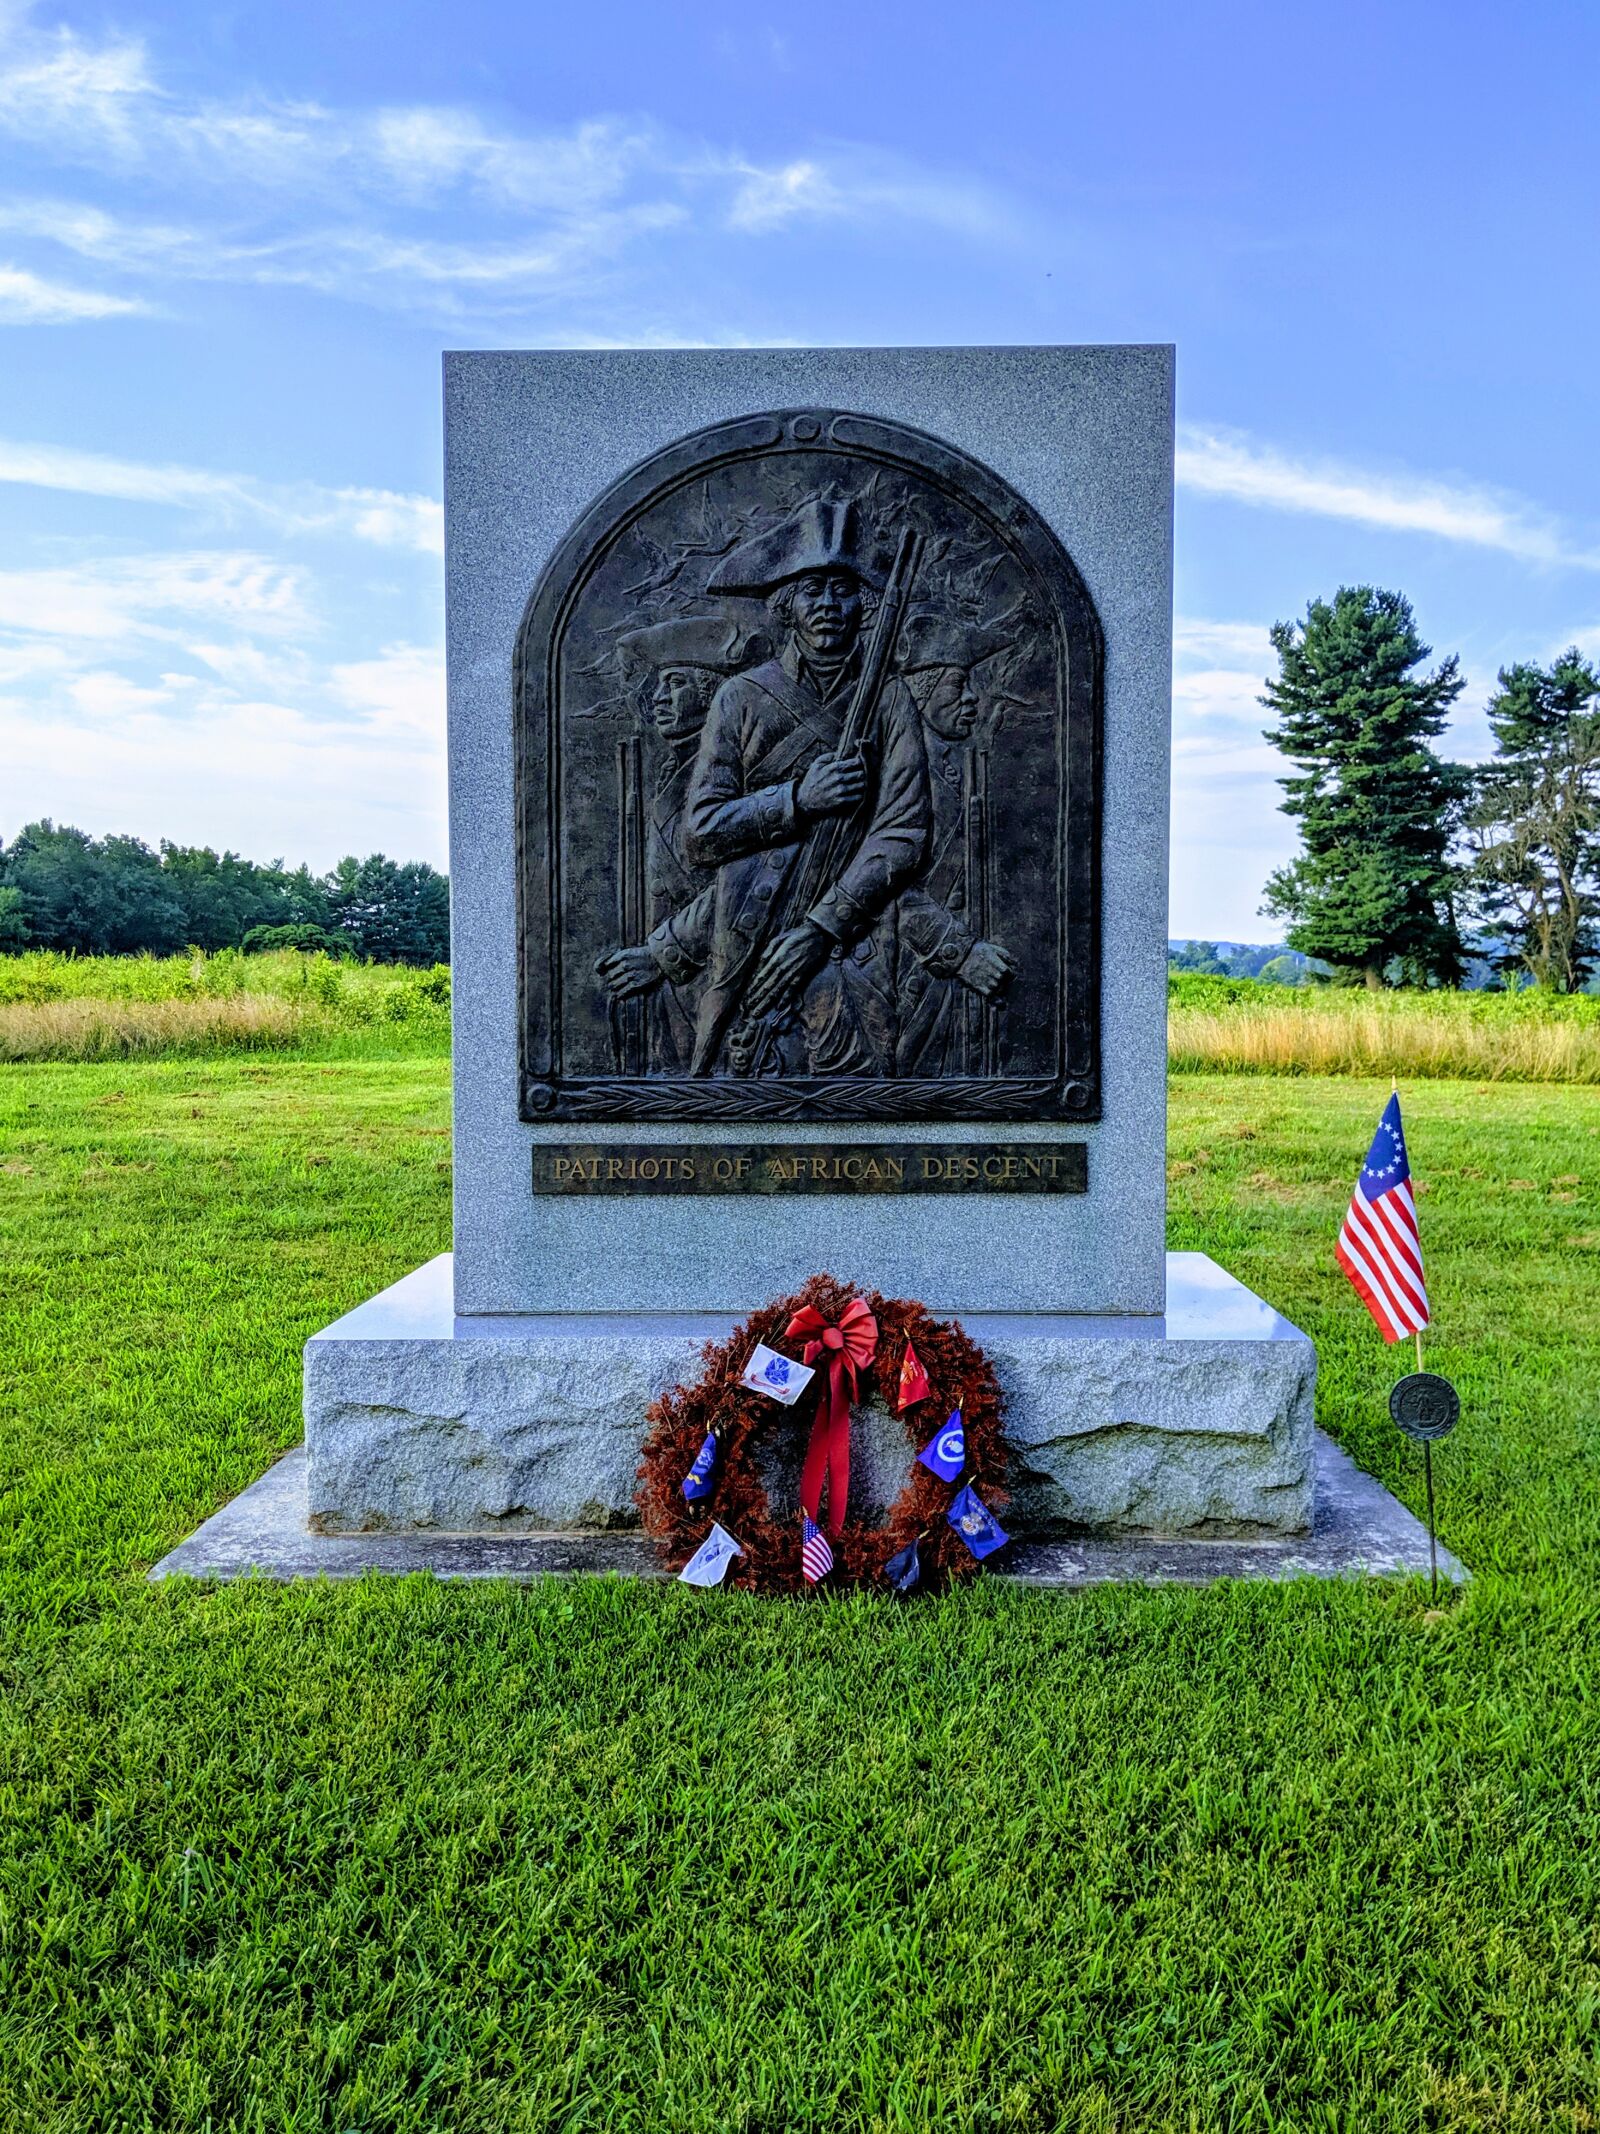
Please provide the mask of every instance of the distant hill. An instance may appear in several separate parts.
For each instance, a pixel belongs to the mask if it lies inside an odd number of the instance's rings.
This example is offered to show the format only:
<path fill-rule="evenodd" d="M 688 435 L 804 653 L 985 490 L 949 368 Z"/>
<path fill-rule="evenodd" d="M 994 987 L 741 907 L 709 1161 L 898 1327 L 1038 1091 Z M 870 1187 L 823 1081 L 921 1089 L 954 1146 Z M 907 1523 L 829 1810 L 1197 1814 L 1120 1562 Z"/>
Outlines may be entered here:
<path fill-rule="evenodd" d="M 1300 986 L 1328 974 L 1328 966 L 1280 944 L 1265 945 L 1226 941 L 1168 939 L 1169 969 Z M 1470 955 L 1461 990 L 1496 990 L 1504 983 L 1494 964 L 1482 955 Z"/>
<path fill-rule="evenodd" d="M 1326 967 L 1283 945 L 1204 940 L 1168 941 L 1169 968 L 1213 975 L 1256 979 L 1292 985 L 1305 984 L 1309 977 L 1323 973 Z"/>

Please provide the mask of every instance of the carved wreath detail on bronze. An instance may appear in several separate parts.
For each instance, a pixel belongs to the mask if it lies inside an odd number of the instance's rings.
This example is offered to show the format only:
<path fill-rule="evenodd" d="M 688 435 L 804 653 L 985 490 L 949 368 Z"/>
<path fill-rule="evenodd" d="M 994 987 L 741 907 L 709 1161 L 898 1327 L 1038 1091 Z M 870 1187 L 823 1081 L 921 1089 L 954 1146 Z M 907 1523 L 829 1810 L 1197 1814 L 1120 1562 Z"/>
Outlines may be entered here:
<path fill-rule="evenodd" d="M 578 529 L 532 605 L 522 644 L 524 987 L 525 1109 L 604 1116 L 608 1083 L 621 1093 L 611 1116 L 830 1116 L 848 1086 L 861 1116 L 1004 1115 L 981 1094 L 989 1083 L 1032 1092 L 1019 1111 L 1086 1110 L 1093 1068 L 1092 1000 L 1072 1014 L 1067 928 L 1092 965 L 1093 763 L 1071 764 L 1073 656 L 1093 671 L 1099 645 L 1086 594 L 1041 521 L 1018 528 L 951 480 L 935 440 L 929 469 L 866 449 L 892 426 L 815 413 L 744 424 L 765 450 L 686 452 L 680 477 Z M 1079 677 L 1079 748 L 1093 737 L 1093 672 Z M 1083 820 L 1075 856 L 1066 803 L 1073 768 Z"/>

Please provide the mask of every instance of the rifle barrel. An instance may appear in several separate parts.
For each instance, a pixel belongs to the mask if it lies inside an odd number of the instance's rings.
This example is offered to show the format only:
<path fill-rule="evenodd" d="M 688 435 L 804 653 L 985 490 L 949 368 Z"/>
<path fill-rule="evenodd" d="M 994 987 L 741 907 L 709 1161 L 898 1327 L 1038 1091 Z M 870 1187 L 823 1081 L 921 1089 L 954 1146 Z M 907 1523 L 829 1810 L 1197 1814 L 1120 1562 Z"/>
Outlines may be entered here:
<path fill-rule="evenodd" d="M 875 716 L 903 619 L 905 605 L 923 547 L 922 537 L 908 529 L 901 537 L 842 731 L 837 752 L 842 755 L 858 751 L 865 741 L 869 720 Z M 826 886 L 837 867 L 839 850 L 854 825 L 854 815 L 827 819 L 802 851 L 793 895 L 785 901 L 788 912 L 803 915 Z"/>
<path fill-rule="evenodd" d="M 903 532 L 863 656 L 862 667 L 841 732 L 836 753 L 846 754 L 861 749 L 887 678 L 909 593 L 924 545 L 922 537 L 909 529 Z M 837 869 L 839 849 L 855 827 L 857 818 L 853 816 L 822 818 L 806 836 L 789 876 L 785 892 L 768 906 L 766 920 L 746 957 L 745 970 L 752 975 L 768 943 L 814 903 Z M 729 1002 L 722 1030 L 715 1031 L 704 1054 L 709 1072 L 727 1025 L 736 1013 L 736 1003 Z M 735 1029 L 736 1036 L 755 1020 L 741 1015 Z"/>
<path fill-rule="evenodd" d="M 973 807 L 977 817 L 976 862 L 976 902 L 970 913 L 976 940 L 988 940 L 991 922 L 989 774 L 989 750 L 981 747 L 974 751 L 973 763 L 974 771 Z M 986 1078 L 995 1075 L 997 1058 L 997 1011 L 993 1002 L 980 997 L 981 1072 Z"/>
<path fill-rule="evenodd" d="M 618 808 L 618 939 L 624 947 L 642 946 L 645 938 L 644 829 L 642 746 L 637 735 L 617 742 Z M 639 1076 L 644 1070 L 646 1011 L 643 1000 L 636 997 L 621 1003 L 615 1049 L 620 1054 L 619 1071 Z"/>

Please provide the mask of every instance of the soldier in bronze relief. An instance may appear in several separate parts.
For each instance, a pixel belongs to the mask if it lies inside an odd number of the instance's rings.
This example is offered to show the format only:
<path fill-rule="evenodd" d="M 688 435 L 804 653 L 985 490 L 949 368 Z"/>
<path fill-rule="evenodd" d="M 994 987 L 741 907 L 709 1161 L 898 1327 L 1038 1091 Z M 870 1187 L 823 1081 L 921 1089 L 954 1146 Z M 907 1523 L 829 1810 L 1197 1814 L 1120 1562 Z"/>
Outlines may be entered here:
<path fill-rule="evenodd" d="M 598 974 L 615 1003 L 652 991 L 649 1056 L 665 1071 L 687 1072 L 693 1052 L 695 983 L 706 958 L 684 942 L 697 942 L 702 920 L 694 916 L 677 932 L 672 923 L 679 912 L 689 914 L 711 873 L 695 864 L 684 849 L 684 809 L 689 780 L 706 715 L 719 682 L 743 663 L 765 656 L 769 644 L 721 615 L 686 616 L 623 634 L 617 642 L 618 659 L 625 678 L 641 677 L 650 687 L 647 715 L 660 749 L 646 820 L 643 865 L 650 934 L 641 946 L 615 945 L 597 963 Z"/>
<path fill-rule="evenodd" d="M 985 717 L 973 670 L 1005 654 L 1017 619 L 1010 615 L 983 623 L 967 623 L 922 610 L 907 618 L 901 665 L 924 722 L 934 831 L 920 896 L 943 921 L 935 948 L 917 951 L 922 972 L 909 971 L 900 1063 L 901 1074 L 981 1073 L 999 1035 L 996 1001 L 1016 969 L 1007 949 L 988 939 L 993 893 L 988 786 L 989 736 L 1000 724 L 994 710 Z M 934 930 L 930 918 L 923 926 L 931 945 Z M 956 980 L 967 990 L 965 999 L 957 995 Z"/>
<path fill-rule="evenodd" d="M 518 653 L 524 946 L 524 1104 L 529 1116 L 641 1118 L 1016 1118 L 1093 1115 L 1098 626 L 1070 563 L 1048 529 L 988 471 L 920 434 L 860 416 L 798 411 L 739 420 L 667 448 L 608 493 L 569 537 L 531 603 Z"/>
<path fill-rule="evenodd" d="M 722 685 L 711 708 L 688 793 L 685 841 L 694 860 L 717 868 L 710 965 L 699 1008 L 692 1073 L 713 1073 L 726 1047 L 732 1071 L 857 1075 L 893 1072 L 893 969 L 881 923 L 897 892 L 912 881 L 926 858 L 931 822 L 921 724 L 903 681 L 891 675 L 882 685 L 858 749 L 840 752 L 849 699 L 860 681 L 863 596 L 882 592 L 884 579 L 852 505 L 812 502 L 773 532 L 741 545 L 711 574 L 708 591 L 766 596 L 786 639 L 779 656 Z"/>

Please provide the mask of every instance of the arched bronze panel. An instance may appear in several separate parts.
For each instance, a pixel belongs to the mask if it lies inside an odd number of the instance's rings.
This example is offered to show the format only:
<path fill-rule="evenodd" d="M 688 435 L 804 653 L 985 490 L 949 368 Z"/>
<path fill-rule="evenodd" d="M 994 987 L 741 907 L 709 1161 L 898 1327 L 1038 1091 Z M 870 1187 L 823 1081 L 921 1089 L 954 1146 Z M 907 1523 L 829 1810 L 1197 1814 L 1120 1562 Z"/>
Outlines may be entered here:
<path fill-rule="evenodd" d="M 968 454 L 910 427 L 858 414 L 805 408 L 752 416 L 697 432 L 656 453 L 602 494 L 563 541 L 529 599 L 516 658 L 523 1117 L 533 1120 L 1087 1120 L 1099 1117 L 1099 880 L 1101 631 L 1088 591 L 1056 534 L 1016 492 Z M 862 767 L 843 780 L 818 766 L 845 757 Z"/>

